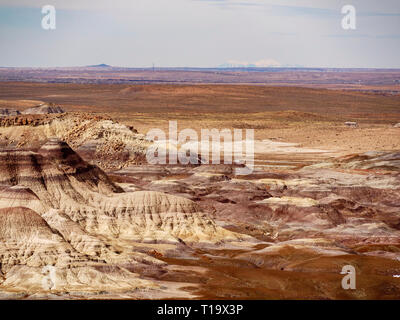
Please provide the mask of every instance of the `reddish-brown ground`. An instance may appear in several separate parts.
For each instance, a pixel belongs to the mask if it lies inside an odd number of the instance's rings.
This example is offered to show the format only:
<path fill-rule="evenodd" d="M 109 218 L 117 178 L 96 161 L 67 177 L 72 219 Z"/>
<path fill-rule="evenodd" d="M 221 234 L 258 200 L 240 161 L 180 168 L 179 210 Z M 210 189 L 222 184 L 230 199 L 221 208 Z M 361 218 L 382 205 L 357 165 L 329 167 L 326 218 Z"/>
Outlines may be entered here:
<path fill-rule="evenodd" d="M 102 113 L 125 124 L 132 125 L 141 133 L 145 133 L 151 128 L 160 128 L 168 132 L 168 120 L 178 120 L 178 129 L 191 128 L 198 130 L 202 128 L 255 128 L 256 138 L 299 143 L 301 146 L 335 150 L 342 153 L 363 152 L 371 150 L 396 150 L 400 148 L 400 131 L 392 126 L 400 121 L 400 95 L 376 94 L 370 87 L 366 87 L 367 93 L 349 91 L 294 87 L 283 87 L 236 85 L 177 85 L 71 84 L 28 83 L 22 82 L 0 82 L 0 107 L 16 108 L 22 110 L 30 107 L 39 101 L 54 102 L 61 105 L 68 111 L 80 111 Z M 345 128 L 344 121 L 358 121 L 359 129 Z"/>

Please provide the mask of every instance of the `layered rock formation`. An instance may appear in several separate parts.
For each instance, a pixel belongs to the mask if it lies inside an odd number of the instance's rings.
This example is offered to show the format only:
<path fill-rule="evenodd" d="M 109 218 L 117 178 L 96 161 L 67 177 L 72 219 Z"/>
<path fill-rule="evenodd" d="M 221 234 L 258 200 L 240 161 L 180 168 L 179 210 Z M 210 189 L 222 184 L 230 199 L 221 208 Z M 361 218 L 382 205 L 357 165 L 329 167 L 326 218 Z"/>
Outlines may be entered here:
<path fill-rule="evenodd" d="M 400 285 L 397 278 L 400 268 L 400 184 L 398 152 L 371 152 L 333 158 L 324 154 L 311 161 L 312 153 L 305 161 L 290 149 L 281 167 L 275 157 L 270 164 L 256 166 L 252 175 L 235 176 L 236 165 L 166 166 L 140 164 L 149 142 L 134 130 L 105 117 L 73 114 L 48 115 L 20 115 L 1 119 L 0 138 L 3 147 L 0 156 L 0 293 L 59 294 L 64 297 L 80 292 L 86 297 L 103 292 L 113 297 L 145 298 L 152 297 L 194 297 L 185 294 L 189 291 L 202 298 L 315 298 L 319 299 L 352 298 L 395 298 L 400 296 Z M 341 287 L 341 267 L 349 264 L 356 266 L 360 290 L 344 293 Z M 177 290 L 178 283 L 185 288 Z"/>
<path fill-rule="evenodd" d="M 134 129 L 124 125 L 119 124 L 106 117 L 95 116 L 84 114 L 75 114 L 68 113 L 64 114 L 28 114 L 0 119 L 0 144 L 5 148 L 39 148 L 51 138 L 55 137 L 65 141 L 75 149 L 84 159 L 89 160 L 103 169 L 112 169 L 121 168 L 130 164 L 137 164 L 145 162 L 146 150 L 150 143 L 146 140 L 144 135 L 138 134 Z"/>
<path fill-rule="evenodd" d="M 211 220 L 201 213 L 199 207 L 193 202 L 187 199 L 151 191 L 124 193 L 122 189 L 114 184 L 102 170 L 83 161 L 67 144 L 56 139 L 52 139 L 36 152 L 26 151 L 8 151 L 0 153 L 0 169 L 3 173 L 1 184 L 29 188 L 25 193 L 31 195 L 32 199 L 15 197 L 12 203 L 27 206 L 43 215 L 51 209 L 60 210 L 87 231 L 117 237 L 156 240 L 168 240 L 175 241 L 179 237 L 186 241 L 192 237 L 199 241 L 203 240 L 217 241 L 225 238 L 228 234 L 216 227 Z M 148 236 L 148 232 L 158 232 L 157 236 Z M 11 188 L 6 189 L 8 198 L 10 193 Z"/>
<path fill-rule="evenodd" d="M 317 238 L 336 239 L 343 245 L 351 247 L 356 244 L 367 243 L 391 243 L 400 244 L 400 179 L 398 165 L 398 153 L 376 152 L 358 155 L 354 155 L 305 167 L 301 170 L 255 171 L 252 175 L 236 178 L 231 166 L 203 166 L 193 169 L 187 168 L 186 173 L 180 171 L 179 178 L 175 177 L 172 168 L 160 173 L 157 179 L 152 172 L 142 166 L 142 175 L 149 174 L 152 180 L 145 182 L 145 176 L 141 181 L 140 188 L 162 191 L 172 194 L 181 195 L 196 201 L 204 211 L 211 212 L 213 217 L 217 222 L 234 230 L 254 236 L 261 240 L 277 242 L 300 238 Z M 128 180 L 131 173 L 138 177 L 140 169 L 127 168 L 122 171 Z"/>
<path fill-rule="evenodd" d="M 2 172 L 0 192 L 0 238 L 3 244 L 0 250 L 0 263 L 4 280 L 0 288 L 12 285 L 20 289 L 45 292 L 40 283 L 43 279 L 39 269 L 48 266 L 55 266 L 60 273 L 57 277 L 62 285 L 63 290 L 72 291 L 84 288 L 87 291 L 106 290 L 132 290 L 145 284 L 149 289 L 157 285 L 138 280 L 136 275 L 123 270 L 119 267 L 128 263 L 132 266 L 149 265 L 160 269 L 164 263 L 150 256 L 131 250 L 129 244 L 135 241 L 156 243 L 203 242 L 215 242 L 242 239 L 239 235 L 219 227 L 193 202 L 187 199 L 152 191 L 144 191 L 127 193 L 113 183 L 101 169 L 87 163 L 64 142 L 57 139 L 52 139 L 36 152 L 13 150 L 0 152 L 0 171 Z M 77 272 L 80 276 L 85 273 L 96 279 L 92 282 L 79 283 Z M 101 274 L 101 265 L 116 265 L 115 272 Z M 21 281 L 29 273 L 36 274 L 30 282 Z M 112 281 L 117 282 L 116 286 L 112 285 Z"/>
<path fill-rule="evenodd" d="M 71 293 L 76 292 L 84 292 L 89 293 L 102 291 L 123 292 L 140 289 L 156 289 L 157 285 L 148 281 L 142 280 L 136 275 L 116 266 L 107 272 L 102 271 L 108 266 L 107 261 L 102 261 L 99 256 L 88 255 L 82 250 L 60 234 L 57 230 L 52 228 L 38 213 L 25 207 L 10 207 L 0 209 L 0 262 L 2 278 L 0 276 L 0 290 L 4 290 L 10 294 L 14 293 L 27 292 L 31 294 L 45 294 L 50 292 L 54 294 L 67 291 Z"/>

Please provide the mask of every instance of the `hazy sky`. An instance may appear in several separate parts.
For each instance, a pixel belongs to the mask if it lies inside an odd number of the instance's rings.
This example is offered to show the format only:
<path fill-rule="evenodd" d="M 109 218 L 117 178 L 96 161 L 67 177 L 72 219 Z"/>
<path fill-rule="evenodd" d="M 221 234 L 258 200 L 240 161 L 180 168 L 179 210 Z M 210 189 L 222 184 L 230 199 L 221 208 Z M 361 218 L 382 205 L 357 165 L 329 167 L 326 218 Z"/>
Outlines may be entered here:
<path fill-rule="evenodd" d="M 150 67 L 154 62 L 157 67 L 214 67 L 227 62 L 236 63 L 254 63 L 258 65 L 299 65 L 307 67 L 369 67 L 400 68 L 400 0 L 195 0 L 4 0 L 0 0 L 0 66 L 78 66 L 104 63 L 116 66 L 139 67 Z M 341 8 L 347 4 L 353 5 L 357 11 L 357 30 L 344 30 L 341 26 L 342 15 Z M 56 9 L 56 30 L 43 30 L 41 26 L 42 15 L 41 10 L 42 5 L 54 5 Z"/>

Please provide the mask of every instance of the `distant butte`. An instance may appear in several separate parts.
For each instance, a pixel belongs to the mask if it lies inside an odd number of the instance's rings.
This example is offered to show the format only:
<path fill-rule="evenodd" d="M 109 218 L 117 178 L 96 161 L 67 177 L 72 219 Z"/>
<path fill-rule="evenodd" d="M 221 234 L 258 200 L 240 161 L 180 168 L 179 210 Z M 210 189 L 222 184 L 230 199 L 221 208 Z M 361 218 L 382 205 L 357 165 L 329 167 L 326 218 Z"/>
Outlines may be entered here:
<path fill-rule="evenodd" d="M 86 67 L 99 68 L 106 68 L 111 67 L 110 65 L 106 64 L 100 64 L 96 65 L 90 65 Z"/>

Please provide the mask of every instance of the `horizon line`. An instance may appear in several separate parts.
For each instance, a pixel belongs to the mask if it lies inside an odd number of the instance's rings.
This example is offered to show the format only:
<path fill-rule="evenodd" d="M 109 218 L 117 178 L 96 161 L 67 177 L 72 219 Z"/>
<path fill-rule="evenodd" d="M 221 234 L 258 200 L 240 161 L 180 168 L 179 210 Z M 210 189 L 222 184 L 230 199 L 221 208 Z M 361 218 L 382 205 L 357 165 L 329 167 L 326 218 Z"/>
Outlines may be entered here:
<path fill-rule="evenodd" d="M 337 70 L 341 70 L 345 69 L 356 70 L 400 70 L 400 66 L 398 67 L 326 67 L 290 66 L 271 66 L 261 67 L 243 66 L 227 67 L 223 66 L 203 67 L 190 66 L 180 67 L 157 67 L 153 66 L 139 67 L 117 66 L 105 64 L 101 64 L 92 65 L 60 66 L 0 66 L 0 69 L 72 69 L 77 68 L 110 69 L 114 68 L 116 69 L 120 69 L 155 70 L 171 70 L 188 69 L 209 70 L 213 70 L 217 69 L 224 70 L 252 70 L 275 69 L 301 69 L 310 70 L 314 69 Z"/>

